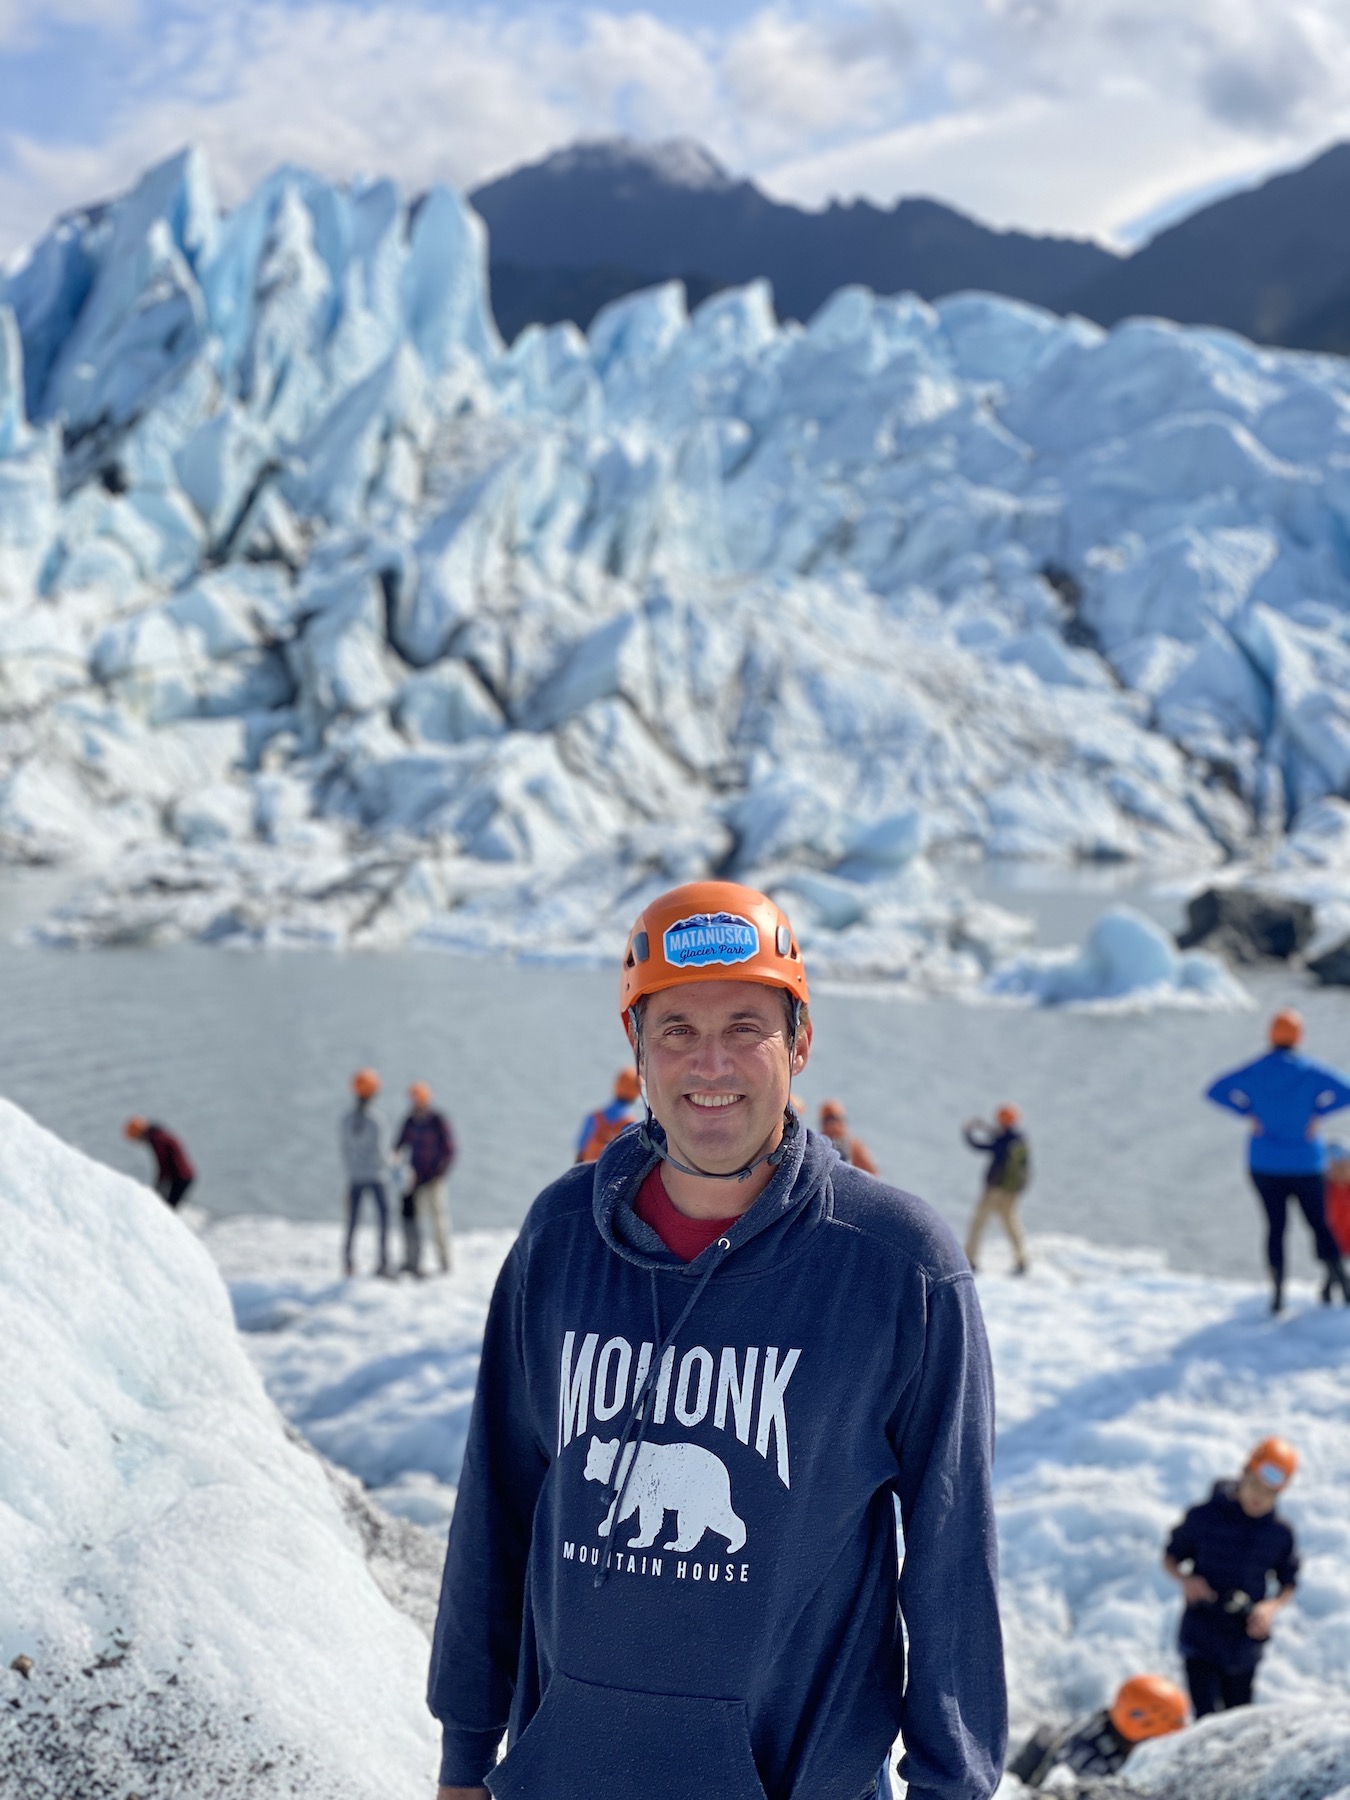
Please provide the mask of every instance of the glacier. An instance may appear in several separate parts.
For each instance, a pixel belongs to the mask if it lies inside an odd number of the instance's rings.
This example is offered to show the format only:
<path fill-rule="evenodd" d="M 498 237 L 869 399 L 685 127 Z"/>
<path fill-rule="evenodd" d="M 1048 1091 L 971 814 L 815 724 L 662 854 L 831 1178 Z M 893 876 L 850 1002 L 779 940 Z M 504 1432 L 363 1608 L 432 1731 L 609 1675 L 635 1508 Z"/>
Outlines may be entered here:
<path fill-rule="evenodd" d="M 238 946 L 430 944 L 568 959 L 612 950 L 644 894 L 679 879 L 726 873 L 783 894 L 819 972 L 975 990 L 1019 942 L 1019 922 L 962 894 L 950 871 L 980 856 L 1265 870 L 1280 858 L 1329 905 L 1327 813 L 1350 795 L 1350 370 L 1338 359 L 1258 349 L 1231 334 L 1134 319 L 1110 331 L 983 295 L 926 303 L 843 288 L 804 326 L 779 324 L 763 282 L 712 297 L 689 316 L 678 282 L 612 304 L 589 329 L 533 327 L 504 345 L 487 304 L 485 229 L 448 188 L 408 198 L 383 179 L 338 186 L 286 167 L 226 214 L 201 153 L 189 149 L 147 172 L 130 194 L 63 219 L 0 282 L 0 861 L 77 863 L 93 878 L 41 931 L 46 942 L 92 944 L 184 938 Z"/>

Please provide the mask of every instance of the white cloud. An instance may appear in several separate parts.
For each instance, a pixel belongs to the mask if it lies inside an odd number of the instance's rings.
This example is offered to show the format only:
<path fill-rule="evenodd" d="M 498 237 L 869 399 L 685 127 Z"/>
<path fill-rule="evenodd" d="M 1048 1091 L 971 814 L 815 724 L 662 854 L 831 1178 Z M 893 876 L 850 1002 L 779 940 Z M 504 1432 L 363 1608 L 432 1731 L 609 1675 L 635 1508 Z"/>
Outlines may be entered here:
<path fill-rule="evenodd" d="M 228 8 L 178 0 L 172 17 L 141 18 L 137 63 L 95 144 L 0 133 L 0 254 L 40 231 L 55 212 L 126 186 L 142 168 L 190 139 L 205 145 L 227 204 L 283 159 L 336 176 L 385 171 L 414 187 L 439 178 L 467 187 L 585 135 L 692 136 L 781 195 L 811 204 L 862 193 L 885 205 L 902 193 L 927 192 L 998 224 L 1109 235 L 1170 200 L 1310 153 L 1350 125 L 1350 8 L 1341 0 L 950 0 L 779 0 L 717 28 L 681 25 L 669 6 L 618 14 L 599 4 L 511 12 L 494 7 L 452 11 L 406 0 L 244 0 Z M 52 0 L 44 14 L 130 32 L 141 0 Z M 0 0 L 0 45 L 32 18 L 27 0 Z"/>

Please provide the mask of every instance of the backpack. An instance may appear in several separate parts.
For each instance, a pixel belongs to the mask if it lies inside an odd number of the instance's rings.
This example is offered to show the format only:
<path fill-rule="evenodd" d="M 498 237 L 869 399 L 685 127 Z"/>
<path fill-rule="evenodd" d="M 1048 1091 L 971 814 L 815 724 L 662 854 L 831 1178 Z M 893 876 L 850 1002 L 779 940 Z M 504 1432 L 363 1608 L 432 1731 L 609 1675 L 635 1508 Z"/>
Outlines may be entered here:
<path fill-rule="evenodd" d="M 579 1162 L 587 1163 L 596 1161 L 606 1147 L 626 1129 L 631 1120 L 624 1118 L 613 1120 L 606 1117 L 604 1111 L 600 1110 L 592 1114 L 589 1121 L 589 1133 L 578 1157 Z"/>
<path fill-rule="evenodd" d="M 1024 1139 L 1018 1138 L 1008 1146 L 999 1175 L 998 1186 L 1010 1193 L 1019 1194 L 1027 1187 L 1030 1177 L 1030 1159 L 1028 1145 Z"/>

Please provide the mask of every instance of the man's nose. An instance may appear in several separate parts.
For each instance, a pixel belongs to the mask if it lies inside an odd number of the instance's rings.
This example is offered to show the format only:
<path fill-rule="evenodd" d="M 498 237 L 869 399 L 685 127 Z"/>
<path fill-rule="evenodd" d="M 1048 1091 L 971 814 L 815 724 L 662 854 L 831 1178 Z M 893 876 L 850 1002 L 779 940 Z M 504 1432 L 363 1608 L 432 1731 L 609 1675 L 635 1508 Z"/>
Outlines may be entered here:
<path fill-rule="evenodd" d="M 699 1036 L 690 1064 L 690 1071 L 696 1078 L 711 1083 L 729 1078 L 735 1066 L 729 1047 L 719 1033 L 706 1033 Z"/>

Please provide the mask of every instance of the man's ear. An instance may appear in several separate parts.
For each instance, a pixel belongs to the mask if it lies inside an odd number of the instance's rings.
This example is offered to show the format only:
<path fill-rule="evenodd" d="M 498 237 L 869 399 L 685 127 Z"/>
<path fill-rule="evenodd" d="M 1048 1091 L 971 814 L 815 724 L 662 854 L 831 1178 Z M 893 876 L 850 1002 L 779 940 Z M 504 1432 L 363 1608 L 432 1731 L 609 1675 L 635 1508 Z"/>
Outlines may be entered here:
<path fill-rule="evenodd" d="M 808 1063 L 813 1032 L 813 1025 L 807 1020 L 799 1029 L 794 1048 L 791 1064 L 791 1071 L 794 1076 L 801 1073 Z"/>

